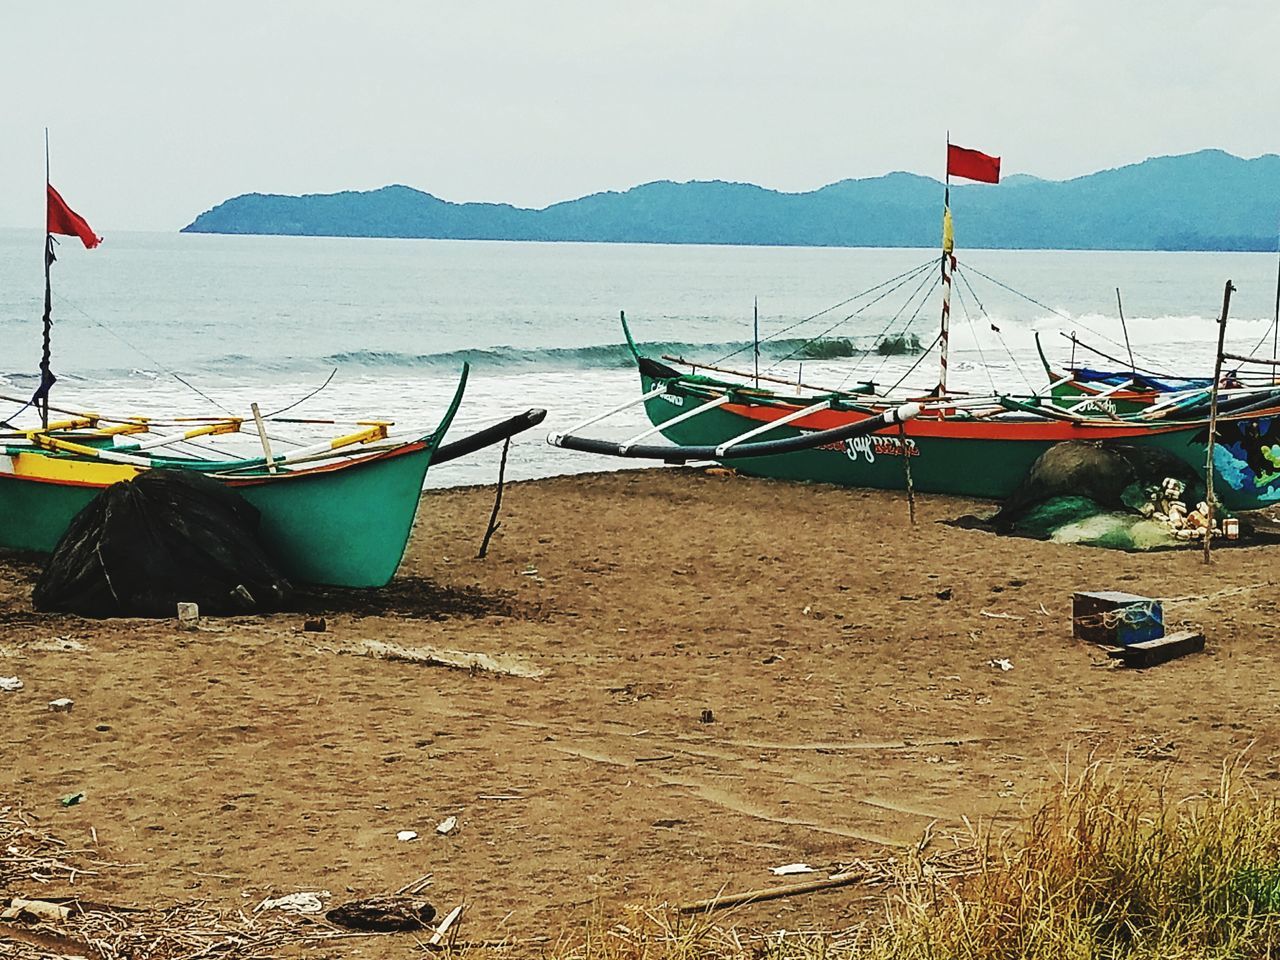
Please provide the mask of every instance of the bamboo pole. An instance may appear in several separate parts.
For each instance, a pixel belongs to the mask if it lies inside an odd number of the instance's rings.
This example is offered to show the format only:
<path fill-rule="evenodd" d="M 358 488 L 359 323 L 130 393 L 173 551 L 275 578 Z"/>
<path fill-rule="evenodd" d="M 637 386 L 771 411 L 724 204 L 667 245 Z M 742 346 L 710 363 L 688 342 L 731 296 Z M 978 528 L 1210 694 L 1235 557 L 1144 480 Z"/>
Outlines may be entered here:
<path fill-rule="evenodd" d="M 916 514 L 913 483 L 910 465 L 908 442 L 905 429 L 905 423 L 899 422 L 899 438 L 904 465 L 906 488 L 908 500 L 910 526 L 914 527 L 916 523 Z"/>
<path fill-rule="evenodd" d="M 1215 362 L 1214 380 L 1212 385 L 1205 470 L 1207 526 L 1204 537 L 1203 554 L 1204 564 L 1211 564 L 1211 544 L 1214 521 L 1214 501 L 1213 480 L 1214 474 L 1213 457 L 1216 439 L 1220 382 L 1224 356 L 1225 333 L 1231 295 L 1235 289 L 1231 281 L 1227 280 L 1225 284 L 1222 311 L 1219 321 L 1219 332 Z"/>
<path fill-rule="evenodd" d="M 257 402 L 252 402 L 250 406 L 253 418 L 255 422 L 260 441 L 264 452 L 265 462 L 269 473 L 274 474 L 278 472 L 264 424 Z"/>
<path fill-rule="evenodd" d="M 1124 335 L 1126 348 L 1129 355 L 1130 367 L 1131 371 L 1136 372 L 1133 355 L 1122 306 L 1120 288 L 1117 286 L 1116 291 L 1117 303 L 1122 330 Z"/>

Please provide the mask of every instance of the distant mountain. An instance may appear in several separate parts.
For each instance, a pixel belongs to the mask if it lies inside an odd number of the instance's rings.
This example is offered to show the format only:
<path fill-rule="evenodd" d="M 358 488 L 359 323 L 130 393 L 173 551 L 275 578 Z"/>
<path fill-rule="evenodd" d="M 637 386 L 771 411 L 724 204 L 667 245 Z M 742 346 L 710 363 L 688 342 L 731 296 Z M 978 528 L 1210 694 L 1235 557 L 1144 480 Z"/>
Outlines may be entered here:
<path fill-rule="evenodd" d="M 822 246 L 932 246 L 939 241 L 941 183 L 926 176 L 897 172 L 874 178 L 843 180 L 807 193 L 784 193 L 749 184 L 718 181 L 652 182 L 621 192 L 598 193 L 535 210 L 493 203 L 453 203 L 401 184 L 364 192 L 298 196 L 250 194 L 235 197 L 198 216 L 183 232 L 269 235 Z M 1280 205 L 1280 156 L 1270 154 L 1249 161 L 1215 149 L 1157 158 L 1064 181 L 1051 181 L 1024 174 L 1009 176 L 1000 185 L 952 184 L 952 206 L 957 219 L 957 242 L 960 246 L 995 248 L 1166 250 L 1274 250 Z"/>

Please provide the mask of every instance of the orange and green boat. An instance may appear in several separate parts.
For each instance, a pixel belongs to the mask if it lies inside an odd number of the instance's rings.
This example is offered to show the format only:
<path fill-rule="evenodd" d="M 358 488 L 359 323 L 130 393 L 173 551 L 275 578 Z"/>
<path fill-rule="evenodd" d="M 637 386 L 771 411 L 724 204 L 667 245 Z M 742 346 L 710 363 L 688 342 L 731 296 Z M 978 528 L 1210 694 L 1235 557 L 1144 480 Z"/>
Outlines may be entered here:
<path fill-rule="evenodd" d="M 944 197 L 942 254 L 938 264 L 942 299 L 938 385 L 926 395 L 895 400 L 858 390 L 807 388 L 799 382 L 773 389 L 761 385 L 771 378 L 671 357 L 652 358 L 640 351 L 623 316 L 623 331 L 639 371 L 643 406 L 653 428 L 617 444 L 576 436 L 574 432 L 624 409 L 617 408 L 548 439 L 559 446 L 623 456 L 648 456 L 678 463 L 700 458 L 730 463 L 743 474 L 865 487 L 1004 499 L 1014 492 L 1039 457 L 1055 444 L 1075 440 L 1149 449 L 1153 462 L 1172 455 L 1203 477 L 1209 454 L 1210 392 L 1217 412 L 1213 462 L 1215 496 L 1230 510 L 1256 509 L 1280 501 L 1280 390 L 1273 385 L 1216 392 L 1196 383 L 1165 395 L 1132 376 L 1099 387 L 1083 383 L 1080 377 L 1054 376 L 1042 391 L 1024 397 L 963 395 L 949 391 L 947 381 L 951 286 L 957 267 L 948 189 Z M 999 159 L 948 145 L 948 175 L 998 182 Z M 846 300 L 840 306 L 920 275 L 918 268 Z M 641 442 L 658 432 L 670 443 L 665 449 Z"/>
<path fill-rule="evenodd" d="M 1172 454 L 1203 474 L 1207 454 L 1208 416 L 1141 422 L 1073 415 L 1010 398 L 990 398 L 985 405 L 945 399 L 923 405 L 918 415 L 860 437 L 779 455 L 732 459 L 734 468 L 749 475 L 884 489 L 905 489 L 908 471 L 917 491 L 998 499 L 1010 495 L 1039 456 L 1056 443 L 1081 440 L 1153 448 Z M 747 434 L 783 439 L 851 427 L 881 415 L 892 406 L 855 393 L 817 394 L 800 399 L 739 382 L 686 374 L 642 354 L 623 322 L 638 368 L 647 417 L 676 448 L 695 447 L 731 452 L 724 446 Z M 1215 492 L 1229 510 L 1255 509 L 1280 501 L 1280 465 L 1270 459 L 1272 444 L 1280 444 L 1280 395 L 1266 394 L 1247 409 L 1228 410 L 1219 416 L 1215 460 Z"/>

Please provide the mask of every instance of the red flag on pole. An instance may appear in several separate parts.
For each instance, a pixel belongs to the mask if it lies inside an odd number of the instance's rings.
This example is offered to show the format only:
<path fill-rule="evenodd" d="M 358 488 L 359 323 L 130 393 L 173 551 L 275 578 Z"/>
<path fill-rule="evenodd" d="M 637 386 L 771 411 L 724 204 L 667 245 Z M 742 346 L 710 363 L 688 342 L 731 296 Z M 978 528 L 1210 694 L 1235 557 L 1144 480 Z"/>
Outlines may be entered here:
<path fill-rule="evenodd" d="M 101 241 L 85 220 L 68 206 L 51 184 L 47 184 L 47 233 L 79 237 L 87 249 L 95 248 Z"/>
<path fill-rule="evenodd" d="M 989 183 L 998 183 L 1000 175 L 1000 158 L 987 155 L 977 151 L 948 144 L 947 172 L 948 176 L 956 176 L 971 180 Z"/>

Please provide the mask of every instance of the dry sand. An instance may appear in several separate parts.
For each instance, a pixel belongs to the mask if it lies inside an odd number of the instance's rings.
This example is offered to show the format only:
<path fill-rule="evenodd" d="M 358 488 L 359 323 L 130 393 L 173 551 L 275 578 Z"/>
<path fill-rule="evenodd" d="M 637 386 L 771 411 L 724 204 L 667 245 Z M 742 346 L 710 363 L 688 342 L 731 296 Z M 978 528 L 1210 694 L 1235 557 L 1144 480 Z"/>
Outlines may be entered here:
<path fill-rule="evenodd" d="M 128 866 L 76 881 L 75 890 L 110 903 L 153 904 L 199 899 L 232 910 L 278 892 L 329 889 L 336 899 L 392 891 L 429 872 L 428 897 L 442 909 L 466 901 L 469 937 L 518 937 L 557 932 L 598 905 L 606 911 L 794 881 L 770 876 L 769 867 L 799 861 L 821 868 L 890 854 L 936 821 L 936 834 L 963 831 L 963 817 L 1013 823 L 1024 801 L 1090 753 L 1126 758 L 1190 793 L 1216 781 L 1223 763 L 1245 751 L 1264 789 L 1280 778 L 1275 547 L 1222 550 L 1209 568 L 1194 551 L 1139 556 L 990 536 L 940 522 L 989 506 L 945 497 L 923 497 L 912 529 L 902 495 L 656 469 L 509 484 L 488 559 L 475 559 L 494 496 L 491 487 L 428 492 L 401 576 L 382 593 L 316 595 L 286 615 L 207 621 L 190 633 L 170 622 L 85 620 L 32 613 L 28 594 L 38 568 L 28 558 L 0 557 L 0 675 L 20 675 L 24 690 L 0 695 L 0 804 L 17 802 L 75 844 L 96 835 L 98 856 Z M 1166 620 L 1204 627 L 1207 652 L 1143 672 L 1110 669 L 1101 652 L 1070 637 L 1070 598 L 1076 589 L 1115 589 L 1168 598 Z M 752 906 L 735 917 L 742 924 L 841 927 L 864 918 L 874 903 L 858 888 Z M 396 662 L 351 652 L 368 640 L 497 655 L 544 675 L 534 678 Z M 401 955 L 413 941 L 346 944 L 335 956 Z M 71 714 L 49 713 L 46 703 L 60 696 L 76 701 Z M 304 618 L 325 615 L 326 633 L 303 632 Z M 64 809 L 58 798 L 80 790 L 86 800 Z M 458 817 L 452 834 L 434 832 L 447 816 Z"/>

